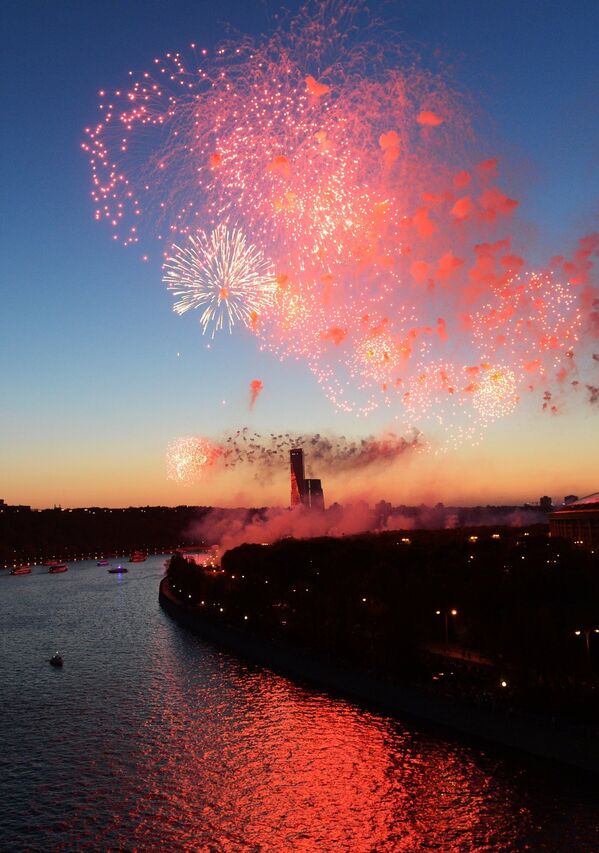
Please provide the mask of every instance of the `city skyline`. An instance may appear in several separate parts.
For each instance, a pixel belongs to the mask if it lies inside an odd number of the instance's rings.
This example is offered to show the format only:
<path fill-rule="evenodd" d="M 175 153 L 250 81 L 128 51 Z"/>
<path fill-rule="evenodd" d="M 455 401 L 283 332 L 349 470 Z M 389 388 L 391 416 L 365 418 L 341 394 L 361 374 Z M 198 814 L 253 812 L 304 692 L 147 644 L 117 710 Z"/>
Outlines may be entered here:
<path fill-rule="evenodd" d="M 26 17 L 20 4 L 7 4 L 2 12 L 11 38 L 4 57 L 5 105 L 19 131 L 6 137 L 3 247 L 10 266 L 4 284 L 2 339 L 4 416 L 0 429 L 3 452 L 3 494 L 7 502 L 47 506 L 194 504 L 243 505 L 259 490 L 262 504 L 280 503 L 287 490 L 284 472 L 258 484 L 250 468 L 222 472 L 184 488 L 166 479 L 164 456 L 169 441 L 181 435 L 218 436 L 222 431 L 247 425 L 262 431 L 290 429 L 359 437 L 424 426 L 416 416 L 410 424 L 384 405 L 367 418 L 336 412 L 305 365 L 261 351 L 247 331 L 227 338 L 202 336 L 197 318 L 174 316 L 170 297 L 162 284 L 159 252 L 143 263 L 136 253 L 112 244 L 93 221 L 87 164 L 79 149 L 85 125 L 95 119 L 97 90 L 119 86 L 130 69 L 143 69 L 168 49 L 186 49 L 192 39 L 213 48 L 227 33 L 226 23 L 253 36 L 273 30 L 274 17 L 266 7 L 227 2 L 218 9 L 181 0 L 165 11 L 152 4 L 131 3 L 126 17 L 115 2 L 101 10 L 67 3 L 52 8 L 33 1 Z M 580 3 L 566 22 L 558 3 L 523 9 L 521 4 L 488 4 L 484 10 L 465 0 L 449 11 L 432 2 L 401 10 L 392 24 L 409 45 L 417 45 L 425 67 L 441 54 L 460 88 L 478 104 L 481 147 L 505 165 L 506 189 L 520 200 L 519 218 L 531 261 L 542 264 L 557 254 L 567 255 L 582 236 L 597 229 L 596 111 L 592 107 L 596 76 L 592 35 L 598 12 L 594 3 Z M 388 499 L 398 503 L 522 503 L 539 495 L 590 494 L 598 489 L 597 406 L 582 395 L 566 399 L 555 416 L 526 400 L 511 414 L 490 424 L 475 447 L 467 442 L 438 453 L 444 436 L 430 423 L 423 434 L 430 451 L 408 451 L 389 465 L 375 465 L 349 474 L 326 474 L 327 500 Z M 92 57 L 84 43 L 90 31 L 104 48 Z M 258 376 L 262 385 L 250 408 L 247 391 Z M 560 25 L 560 53 L 554 54 L 551 35 Z M 514 46 L 505 64 L 504 47 L 508 35 Z"/>

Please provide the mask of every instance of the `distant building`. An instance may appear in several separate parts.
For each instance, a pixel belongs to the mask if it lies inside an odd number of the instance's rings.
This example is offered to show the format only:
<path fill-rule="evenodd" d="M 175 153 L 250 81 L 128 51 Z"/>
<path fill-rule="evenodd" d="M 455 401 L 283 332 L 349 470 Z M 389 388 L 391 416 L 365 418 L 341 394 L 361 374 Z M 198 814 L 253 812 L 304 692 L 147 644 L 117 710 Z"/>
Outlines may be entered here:
<path fill-rule="evenodd" d="M 302 505 L 314 509 L 324 509 L 324 499 L 322 485 L 320 479 L 305 479 L 304 456 L 302 448 L 295 448 L 290 451 L 290 475 L 291 497 L 291 507 Z"/>
<path fill-rule="evenodd" d="M 304 497 L 303 502 L 305 506 L 314 509 L 324 510 L 324 498 L 323 491 L 320 479 L 306 479 L 304 482 Z"/>
<path fill-rule="evenodd" d="M 297 506 L 303 503 L 303 494 L 305 477 L 304 464 L 304 454 L 301 448 L 290 449 L 291 498 L 291 507 Z"/>
<path fill-rule="evenodd" d="M 4 500 L 0 498 L 0 512 L 12 514 L 16 513 L 31 512 L 31 506 L 27 505 L 14 505 L 6 504 Z"/>
<path fill-rule="evenodd" d="M 380 500 L 375 506 L 374 509 L 377 527 L 381 528 L 385 526 L 393 510 L 392 504 L 384 500 Z"/>
<path fill-rule="evenodd" d="M 599 493 L 595 493 L 586 497 L 570 503 L 549 515 L 550 532 L 552 536 L 565 538 L 593 552 L 599 551 Z"/>
<path fill-rule="evenodd" d="M 553 509 L 552 498 L 548 496 L 542 496 L 539 501 L 539 506 L 542 512 L 549 512 Z"/>
<path fill-rule="evenodd" d="M 564 505 L 569 505 L 579 500 L 578 496 L 574 495 L 568 495 L 564 497 L 564 502 L 563 500 Z"/>

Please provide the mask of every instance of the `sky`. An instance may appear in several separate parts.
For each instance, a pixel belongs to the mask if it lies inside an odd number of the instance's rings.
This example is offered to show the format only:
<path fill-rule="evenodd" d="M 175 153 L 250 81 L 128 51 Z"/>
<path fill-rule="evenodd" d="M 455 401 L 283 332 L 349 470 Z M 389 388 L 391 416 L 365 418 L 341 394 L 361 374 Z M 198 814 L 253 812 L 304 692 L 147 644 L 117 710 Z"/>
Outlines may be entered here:
<path fill-rule="evenodd" d="M 121 86 L 129 69 L 143 70 L 168 50 L 183 50 L 193 41 L 211 48 L 233 29 L 256 36 L 273 28 L 277 3 L 190 0 L 4 1 L 0 9 L 3 37 L 0 80 L 2 104 L 0 241 L 4 260 L 0 316 L 0 499 L 36 506 L 114 506 L 168 504 L 261 505 L 288 501 L 286 470 L 268 481 L 239 471 L 184 488 L 166 479 L 164 457 L 168 442 L 181 435 L 213 435 L 247 426 L 259 432 L 286 431 L 360 436 L 398 428 L 393 411 L 382 408 L 367 419 L 336 413 L 305 365 L 260 352 L 250 333 L 218 338 L 209 350 L 193 316 L 177 317 L 162 282 L 159 257 L 144 265 L 136 254 L 111 242 L 108 231 L 94 222 L 88 159 L 81 152 L 83 128 L 96 120 L 99 89 Z M 424 58 L 442 55 L 460 89 L 479 106 L 491 156 L 499 152 L 510 161 L 510 179 L 521 202 L 519 216 L 528 234 L 530 258 L 541 260 L 569 250 L 576 239 L 598 228 L 599 61 L 596 48 L 599 8 L 595 0 L 578 0 L 566 9 L 558 0 L 418 0 L 370 7 L 394 18 L 394 27 Z M 331 475 L 324 484 L 327 501 L 359 497 L 372 502 L 385 498 L 398 503 L 511 503 L 571 493 L 582 495 L 599 490 L 599 408 L 573 401 L 555 418 L 528 405 L 489 427 L 481 443 L 444 453 L 406 453 L 391 466 L 376 467 L 351 477 Z M 259 377 L 265 386 L 252 412 L 248 408 L 248 384 Z"/>

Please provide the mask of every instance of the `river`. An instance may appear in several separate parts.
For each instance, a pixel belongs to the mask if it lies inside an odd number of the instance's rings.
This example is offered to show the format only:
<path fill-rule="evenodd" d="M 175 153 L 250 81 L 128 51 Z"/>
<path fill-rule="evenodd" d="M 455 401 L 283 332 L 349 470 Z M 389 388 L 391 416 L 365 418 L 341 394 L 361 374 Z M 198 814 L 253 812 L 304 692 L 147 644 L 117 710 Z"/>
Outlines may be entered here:
<path fill-rule="evenodd" d="M 129 573 L 119 578 L 91 561 L 69 564 L 69 572 L 55 576 L 36 566 L 31 575 L 14 577 L 0 571 L 0 851 L 92 850 L 193 851 L 398 851 L 413 853 L 424 851 L 599 851 L 599 786 L 581 776 L 516 755 L 369 711 L 230 657 L 180 628 L 158 606 L 158 588 L 165 557 L 150 557 L 146 562 L 128 565 Z M 65 659 L 63 670 L 53 669 L 46 660 L 58 649 Z"/>

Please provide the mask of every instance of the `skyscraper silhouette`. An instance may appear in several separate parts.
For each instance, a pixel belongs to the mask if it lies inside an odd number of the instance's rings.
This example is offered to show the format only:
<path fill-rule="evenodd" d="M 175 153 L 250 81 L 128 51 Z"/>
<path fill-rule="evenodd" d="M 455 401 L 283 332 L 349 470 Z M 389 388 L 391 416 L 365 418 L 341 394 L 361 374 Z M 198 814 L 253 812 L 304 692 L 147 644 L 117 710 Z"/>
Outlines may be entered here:
<path fill-rule="evenodd" d="M 295 448 L 290 451 L 291 496 L 291 508 L 303 503 L 305 477 L 304 462 L 304 456 L 302 448 Z"/>
<path fill-rule="evenodd" d="M 291 496 L 291 507 L 302 505 L 312 509 L 324 509 L 324 499 L 322 485 L 320 479 L 305 479 L 304 456 L 302 448 L 295 448 L 290 451 L 290 474 Z"/>
<path fill-rule="evenodd" d="M 323 491 L 320 479 L 306 479 L 304 482 L 304 493 L 302 502 L 308 507 L 312 509 L 317 509 L 324 510 L 324 498 Z"/>

